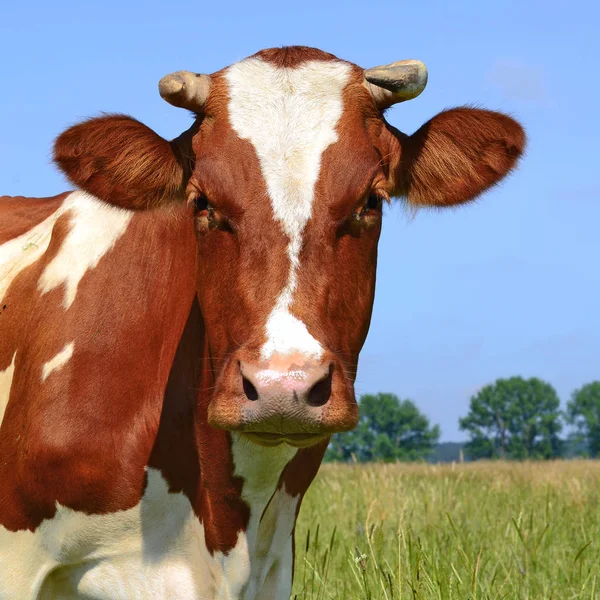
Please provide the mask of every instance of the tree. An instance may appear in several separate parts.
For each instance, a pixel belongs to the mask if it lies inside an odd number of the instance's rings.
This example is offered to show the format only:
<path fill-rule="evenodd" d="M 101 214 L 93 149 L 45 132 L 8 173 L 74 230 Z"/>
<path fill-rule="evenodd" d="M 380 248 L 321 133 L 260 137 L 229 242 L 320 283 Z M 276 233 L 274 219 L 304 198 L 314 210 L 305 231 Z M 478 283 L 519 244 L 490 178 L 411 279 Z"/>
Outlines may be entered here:
<path fill-rule="evenodd" d="M 459 420 L 459 429 L 469 432 L 470 440 L 464 448 L 471 458 L 506 458 L 517 459 L 557 457 L 561 455 L 562 445 L 559 435 L 562 428 L 559 406 L 560 402 L 555 390 L 551 385 L 536 378 L 526 380 L 520 377 L 514 377 L 507 379 L 498 379 L 495 383 L 484 387 L 470 400 L 470 409 L 467 416 Z"/>
<path fill-rule="evenodd" d="M 571 399 L 567 404 L 566 418 L 568 423 L 576 427 L 576 431 L 571 440 L 576 444 L 583 443 L 587 448 L 589 455 L 594 458 L 600 456 L 600 381 L 594 381 L 573 392 Z"/>
<path fill-rule="evenodd" d="M 352 431 L 334 435 L 326 456 L 326 460 L 350 461 L 353 455 L 360 462 L 379 460 L 386 462 L 425 459 L 432 453 L 440 434 L 439 425 L 430 427 L 428 418 L 420 412 L 414 402 L 407 400 L 401 400 L 394 394 L 380 393 L 375 395 L 362 395 L 359 405 L 359 422 L 357 428 Z"/>

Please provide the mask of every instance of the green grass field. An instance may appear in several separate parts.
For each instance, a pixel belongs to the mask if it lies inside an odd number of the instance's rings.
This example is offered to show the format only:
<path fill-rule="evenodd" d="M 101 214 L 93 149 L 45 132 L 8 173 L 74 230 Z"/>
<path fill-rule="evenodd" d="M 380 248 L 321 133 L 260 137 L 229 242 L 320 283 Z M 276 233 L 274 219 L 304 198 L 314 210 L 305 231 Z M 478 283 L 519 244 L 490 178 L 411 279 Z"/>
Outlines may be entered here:
<path fill-rule="evenodd" d="M 328 599 L 358 600 L 383 599 L 600 599 L 600 460 L 529 463 L 484 462 L 452 465 L 324 465 L 304 500 L 296 531 L 296 564 L 293 596 L 299 600 Z"/>

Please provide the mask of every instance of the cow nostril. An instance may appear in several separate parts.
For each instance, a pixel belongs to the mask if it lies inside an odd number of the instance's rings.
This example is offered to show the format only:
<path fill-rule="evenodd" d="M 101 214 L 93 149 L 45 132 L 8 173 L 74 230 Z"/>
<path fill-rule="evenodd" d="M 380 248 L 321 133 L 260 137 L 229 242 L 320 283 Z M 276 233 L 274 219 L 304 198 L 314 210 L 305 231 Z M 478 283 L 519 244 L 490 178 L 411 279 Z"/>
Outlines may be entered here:
<path fill-rule="evenodd" d="M 244 392 L 247 398 L 252 401 L 256 401 L 259 396 L 257 391 L 255 387 L 247 378 L 242 375 L 243 385 Z"/>
<path fill-rule="evenodd" d="M 327 376 L 327 377 L 321 380 L 314 385 L 307 396 L 307 402 L 310 406 L 319 407 L 327 403 L 331 394 L 332 378 L 332 372 L 331 368 Z"/>

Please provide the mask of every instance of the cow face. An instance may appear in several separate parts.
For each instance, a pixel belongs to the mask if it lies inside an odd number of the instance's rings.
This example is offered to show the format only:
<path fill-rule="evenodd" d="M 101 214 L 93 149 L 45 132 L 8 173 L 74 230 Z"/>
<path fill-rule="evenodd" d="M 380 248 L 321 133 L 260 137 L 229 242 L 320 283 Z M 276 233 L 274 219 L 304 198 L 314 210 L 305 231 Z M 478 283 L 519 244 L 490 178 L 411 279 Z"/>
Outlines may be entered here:
<path fill-rule="evenodd" d="M 259 444 L 311 445 L 330 433 L 353 428 L 358 418 L 353 386 L 359 354 L 368 330 L 374 295 L 377 244 L 381 228 L 382 206 L 393 196 L 402 196 L 415 205 L 449 206 L 468 201 L 498 181 L 513 167 L 524 145 L 524 132 L 515 121 L 499 113 L 464 108 L 443 112 L 409 137 L 389 126 L 381 114 L 388 105 L 417 96 L 426 84 L 426 72 L 422 63 L 408 61 L 366 71 L 323 52 L 305 48 L 267 50 L 208 77 L 180 71 L 161 80 L 160 92 L 170 103 L 193 110 L 198 116 L 192 128 L 170 144 L 138 122 L 123 116 L 102 117 L 74 127 L 58 138 L 54 157 L 73 182 L 105 201 L 132 209 L 180 201 L 187 204 L 189 217 L 194 219 L 198 251 L 197 292 L 206 327 L 208 348 L 218 376 L 208 411 L 210 425 L 244 432 Z"/>

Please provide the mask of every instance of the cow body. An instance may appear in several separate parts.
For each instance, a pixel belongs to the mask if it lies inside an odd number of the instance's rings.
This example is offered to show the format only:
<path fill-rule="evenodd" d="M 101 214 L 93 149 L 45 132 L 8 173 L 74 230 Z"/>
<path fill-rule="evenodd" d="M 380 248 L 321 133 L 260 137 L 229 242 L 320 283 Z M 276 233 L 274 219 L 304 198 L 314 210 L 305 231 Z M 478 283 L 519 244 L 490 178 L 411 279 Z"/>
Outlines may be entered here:
<path fill-rule="evenodd" d="M 292 583 L 294 526 L 303 496 L 317 472 L 331 433 L 353 428 L 357 415 L 353 386 L 359 352 L 367 334 L 373 297 L 382 201 L 399 194 L 416 205 L 451 205 L 470 200 L 513 168 L 525 140 L 518 124 L 501 114 L 465 109 L 441 113 L 410 138 L 385 123 L 381 109 L 418 94 L 425 81 L 415 61 L 392 65 L 394 84 L 383 88 L 365 82 L 364 70 L 314 49 L 290 48 L 265 51 L 209 77 L 180 72 L 160 86 L 170 103 L 194 109 L 198 115 L 191 129 L 169 143 L 132 118 L 117 115 L 94 119 L 69 129 L 56 142 L 55 159 L 79 190 L 46 199 L 0 198 L 0 599 L 67 598 L 108 599 L 259 599 L 289 597 Z M 372 81 L 385 80 L 386 68 L 375 70 Z"/>
<path fill-rule="evenodd" d="M 198 420 L 195 391 L 203 379 L 202 319 L 194 298 L 194 238 L 189 219 L 163 212 L 131 213 L 105 205 L 85 193 L 76 192 L 56 198 L 52 213 L 0 246 L 1 278 L 11 294 L 5 295 L 0 330 L 2 345 L 0 380 L 0 414 L 4 413 L 11 395 L 19 400 L 10 404 L 5 423 L 17 425 L 16 435 L 8 426 L 2 429 L 0 449 L 3 492 L 14 493 L 14 502 L 4 502 L 0 532 L 1 598 L 241 598 L 244 587 L 248 597 L 283 597 L 289 593 L 292 563 L 292 532 L 300 495 L 287 492 L 281 474 L 298 451 L 291 446 L 262 447 L 234 436 L 225 452 L 216 461 L 209 456 L 218 451 L 221 432 L 209 430 L 200 449 L 194 440 Z M 144 314 L 137 324 L 128 319 L 127 330 L 110 330 L 117 319 L 113 307 L 122 305 L 124 296 L 134 312 L 137 304 Z M 64 307 L 61 328 L 49 328 L 45 306 Z M 19 204 L 34 218 L 37 206 L 50 200 L 22 199 Z M 209 543 L 201 515 L 210 513 Z M 122 267 L 121 286 L 112 279 Z M 70 235 L 76 237 L 77 249 L 69 248 Z M 202 485 L 216 489 L 215 501 Z M 14 322 L 29 323 L 26 328 L 14 328 Z M 131 265 L 134 248 L 140 261 Z M 63 403 L 56 390 L 66 390 Z M 86 355 L 76 360 L 81 347 Z M 296 483 L 304 473 L 294 474 Z M 21 334 L 11 340 L 11 331 Z"/>

